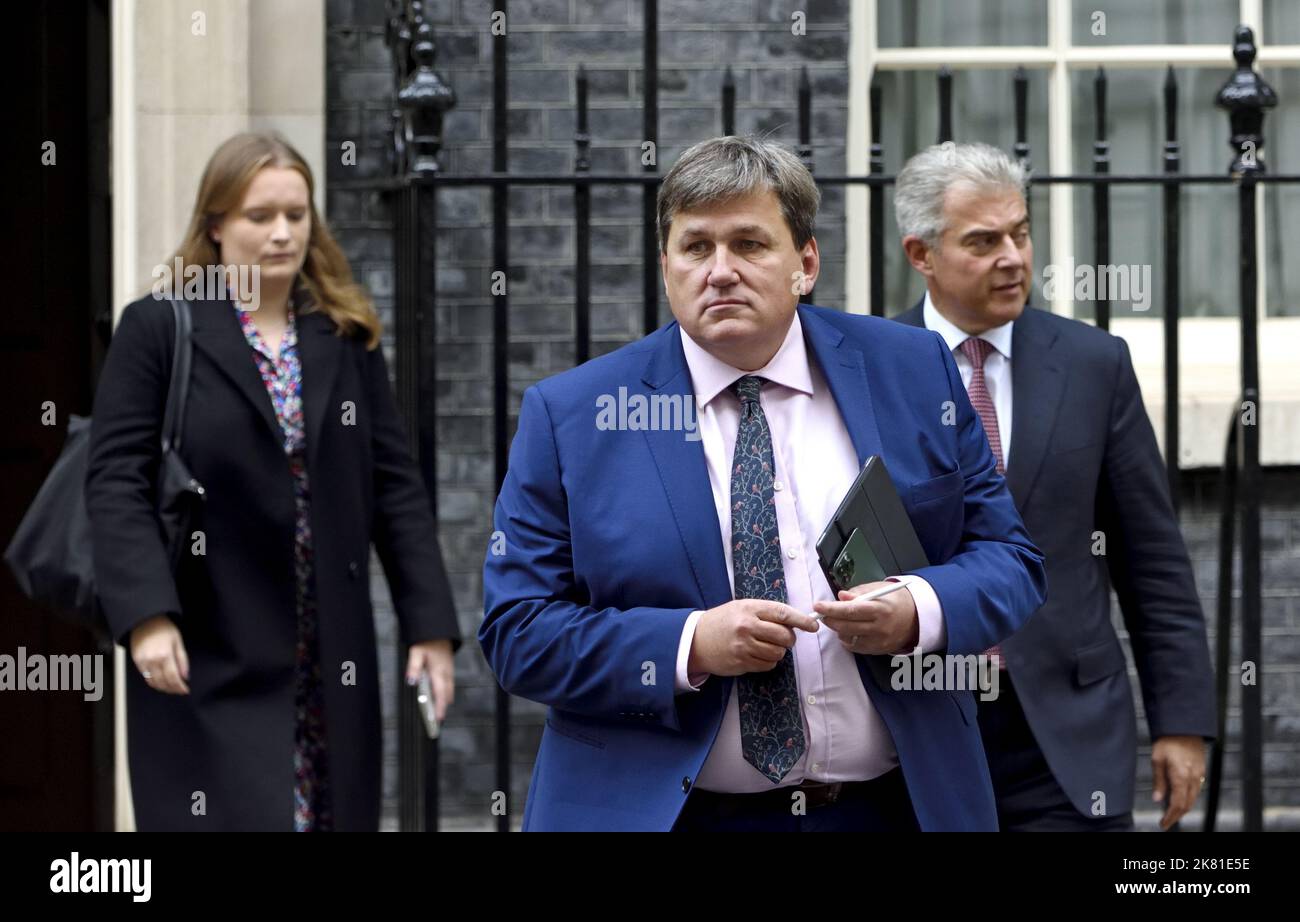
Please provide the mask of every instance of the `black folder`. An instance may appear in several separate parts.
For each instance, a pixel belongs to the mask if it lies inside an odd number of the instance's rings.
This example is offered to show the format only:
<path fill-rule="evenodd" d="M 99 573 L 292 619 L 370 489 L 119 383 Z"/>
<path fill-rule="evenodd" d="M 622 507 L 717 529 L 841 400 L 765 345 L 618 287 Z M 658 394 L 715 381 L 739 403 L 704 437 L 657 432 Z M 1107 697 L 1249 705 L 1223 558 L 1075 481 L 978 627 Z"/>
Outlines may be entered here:
<path fill-rule="evenodd" d="M 819 562 L 833 590 L 837 591 L 929 566 L 929 562 L 882 458 L 875 455 L 869 457 L 817 543 Z M 889 691 L 890 654 L 866 656 L 872 671 L 882 691 Z"/>
<path fill-rule="evenodd" d="M 832 587 L 836 589 L 847 589 L 858 583 L 838 586 L 834 573 L 835 564 L 850 541 L 855 530 L 861 533 L 881 572 L 877 579 L 929 566 L 929 562 L 883 461 L 879 456 L 872 455 L 868 459 L 817 543 L 819 561 Z"/>

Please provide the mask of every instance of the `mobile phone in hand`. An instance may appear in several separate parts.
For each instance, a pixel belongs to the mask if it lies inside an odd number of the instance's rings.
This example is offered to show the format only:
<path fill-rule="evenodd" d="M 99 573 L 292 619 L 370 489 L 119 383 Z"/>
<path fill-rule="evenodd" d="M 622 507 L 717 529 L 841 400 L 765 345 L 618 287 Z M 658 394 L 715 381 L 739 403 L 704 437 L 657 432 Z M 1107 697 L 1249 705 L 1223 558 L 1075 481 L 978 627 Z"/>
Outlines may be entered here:
<path fill-rule="evenodd" d="M 417 702 L 428 738 L 433 739 L 438 738 L 440 730 L 430 676 L 427 671 L 421 671 L 417 691 Z"/>

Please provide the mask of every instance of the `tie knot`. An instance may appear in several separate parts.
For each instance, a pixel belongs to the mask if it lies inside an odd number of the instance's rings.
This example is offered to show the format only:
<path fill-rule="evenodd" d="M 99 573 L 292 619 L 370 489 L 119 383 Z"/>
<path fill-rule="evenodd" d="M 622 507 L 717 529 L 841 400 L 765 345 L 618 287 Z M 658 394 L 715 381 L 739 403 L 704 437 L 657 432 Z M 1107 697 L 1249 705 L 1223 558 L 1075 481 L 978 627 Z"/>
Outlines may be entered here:
<path fill-rule="evenodd" d="M 974 367 L 982 369 L 988 356 L 995 349 L 990 342 L 977 337 L 970 337 L 963 341 L 959 347 L 972 363 Z"/>
<path fill-rule="evenodd" d="M 745 375 L 734 382 L 732 387 L 742 403 L 758 403 L 761 388 L 765 382 L 764 378 L 752 375 Z"/>

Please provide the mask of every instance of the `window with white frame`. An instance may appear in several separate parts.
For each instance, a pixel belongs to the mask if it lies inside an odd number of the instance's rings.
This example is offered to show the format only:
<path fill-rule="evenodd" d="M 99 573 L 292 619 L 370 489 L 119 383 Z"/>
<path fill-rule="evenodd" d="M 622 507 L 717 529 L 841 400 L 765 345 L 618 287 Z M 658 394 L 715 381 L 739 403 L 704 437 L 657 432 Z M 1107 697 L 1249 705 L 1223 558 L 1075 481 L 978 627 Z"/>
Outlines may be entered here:
<path fill-rule="evenodd" d="M 1055 175 L 1091 173 L 1094 130 L 1094 81 L 1101 66 L 1108 85 L 1107 127 L 1111 172 L 1158 174 L 1163 170 L 1164 116 L 1163 85 L 1171 64 L 1178 84 L 1178 136 L 1184 173 L 1225 173 L 1232 159 L 1227 112 L 1214 106 L 1215 94 L 1234 69 L 1230 44 L 1238 23 L 1252 26 L 1259 52 L 1254 66 L 1277 91 L 1280 102 L 1266 117 L 1262 158 L 1270 172 L 1300 173 L 1300 3 L 1290 0 L 867 0 L 853 5 L 848 151 L 850 173 L 867 173 L 870 131 L 868 93 L 873 75 L 881 90 L 885 172 L 895 174 L 909 155 L 938 140 L 937 68 L 952 68 L 952 125 L 955 140 L 985 141 L 1010 151 L 1014 138 L 1013 75 L 1019 65 L 1029 72 L 1028 140 L 1033 171 Z M 1228 421 L 1240 391 L 1237 191 L 1234 185 L 1182 186 L 1180 336 L 1180 464 L 1189 467 L 1221 464 Z M 1288 245 L 1300 237 L 1300 189 L 1293 184 L 1261 187 L 1258 227 L 1262 461 L 1266 464 L 1300 463 L 1300 293 L 1300 261 L 1292 267 Z M 1157 435 L 1163 440 L 1163 219 L 1158 185 L 1111 187 L 1111 263 L 1150 266 L 1154 289 L 1148 309 L 1138 312 L 1122 301 L 1113 303 L 1110 331 L 1128 340 Z M 1094 262 L 1091 186 L 1055 184 L 1034 188 L 1030 204 L 1034 225 L 1036 292 L 1032 303 L 1091 323 L 1094 307 L 1061 294 L 1049 305 L 1040 297 L 1044 266 Z M 848 258 L 847 300 L 865 311 L 870 274 L 866 191 L 855 187 L 847 197 L 847 248 L 862 258 Z M 891 188 L 885 198 L 885 313 L 896 314 L 919 300 L 925 287 L 903 258 L 894 230 Z"/>

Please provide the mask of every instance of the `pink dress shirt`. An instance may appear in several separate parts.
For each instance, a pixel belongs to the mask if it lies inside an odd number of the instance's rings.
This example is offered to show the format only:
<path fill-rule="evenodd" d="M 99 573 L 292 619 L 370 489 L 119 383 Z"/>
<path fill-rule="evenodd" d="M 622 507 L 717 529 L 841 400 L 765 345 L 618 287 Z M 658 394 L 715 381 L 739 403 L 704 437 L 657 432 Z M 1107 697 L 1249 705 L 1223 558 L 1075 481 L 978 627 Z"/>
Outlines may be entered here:
<path fill-rule="evenodd" d="M 739 421 L 739 401 L 729 386 L 747 372 L 768 379 L 759 397 L 772 435 L 776 475 L 774 490 L 788 604 L 811 615 L 815 601 L 835 599 L 816 557 L 816 542 L 858 473 L 858 458 L 834 398 L 819 368 L 810 362 L 797 312 L 781 347 L 766 366 L 751 373 L 736 369 L 710 355 L 683 331 L 681 337 L 694 389 L 699 429 L 718 518 L 729 580 L 733 586 L 730 507 L 730 468 Z M 869 780 L 898 766 L 897 752 L 885 724 L 867 696 L 852 653 L 843 648 L 836 633 L 823 625 L 815 634 L 795 629 L 794 662 L 807 743 L 806 752 L 778 786 L 791 786 L 806 780 L 824 782 Z M 773 784 L 742 757 L 736 689 L 733 684 L 723 722 L 695 784 L 707 791 L 746 793 L 773 789 Z M 903 576 L 918 610 L 920 644 L 924 653 L 944 648 L 946 633 L 940 602 L 929 583 L 917 576 Z M 692 694 L 710 678 L 709 673 L 687 675 L 689 652 L 701 611 L 686 620 L 679 647 L 675 684 L 677 694 Z"/>

